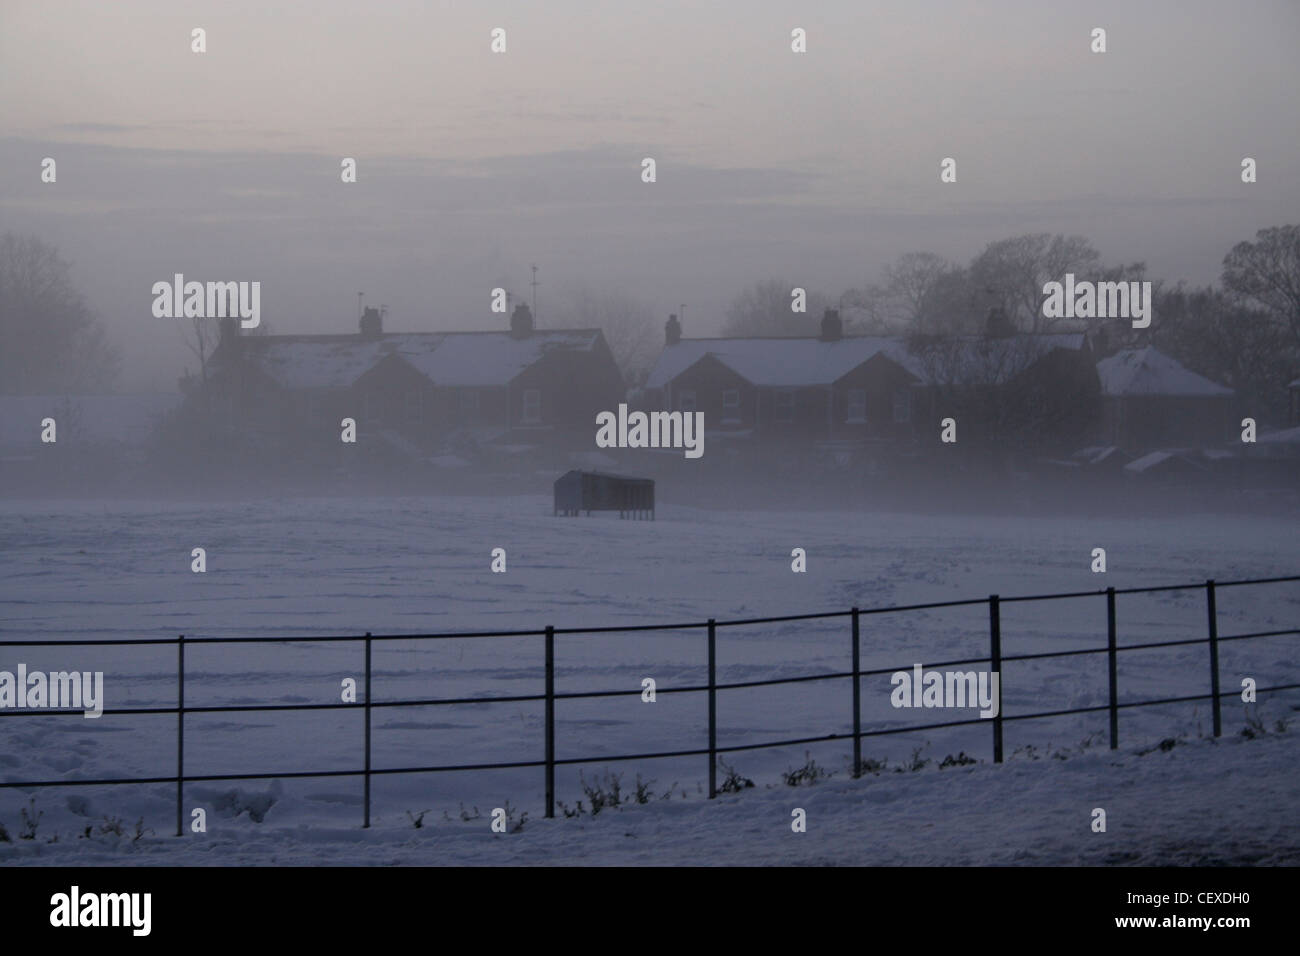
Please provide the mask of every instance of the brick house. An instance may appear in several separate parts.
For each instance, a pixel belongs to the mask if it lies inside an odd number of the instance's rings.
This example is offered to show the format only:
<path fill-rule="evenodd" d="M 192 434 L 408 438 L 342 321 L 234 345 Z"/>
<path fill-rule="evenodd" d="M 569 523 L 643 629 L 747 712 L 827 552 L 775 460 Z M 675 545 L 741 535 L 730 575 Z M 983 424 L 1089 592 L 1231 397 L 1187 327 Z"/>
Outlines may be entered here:
<path fill-rule="evenodd" d="M 844 337 L 838 313 L 828 309 L 818 337 L 752 337 L 681 339 L 677 317 L 669 317 L 665 347 L 645 384 L 645 407 L 667 410 L 701 411 L 711 432 L 759 434 L 766 441 L 855 441 L 910 438 L 914 428 L 914 403 L 917 387 L 923 385 L 923 370 L 898 340 L 872 337 Z"/>
<path fill-rule="evenodd" d="M 617 407 L 625 392 L 622 376 L 600 329 L 535 329 L 527 305 L 515 308 L 509 331 L 385 333 L 378 309 L 366 309 L 357 334 L 241 336 L 234 320 L 223 323 L 221 341 L 209 365 L 207 390 L 201 397 L 225 427 L 281 434 L 321 432 L 337 440 L 339 421 L 346 416 L 407 446 L 429 451 L 457 432 L 478 441 L 518 439 L 520 435 L 561 434 L 568 440 L 579 431 L 589 444 L 597 412 Z"/>
<path fill-rule="evenodd" d="M 1240 435 L 1240 427 L 1232 390 L 1200 376 L 1153 347 L 1120 350 L 1097 363 L 1102 402 L 1101 438 L 1108 444 L 1131 449 L 1144 449 L 1207 445 L 1218 446 Z"/>

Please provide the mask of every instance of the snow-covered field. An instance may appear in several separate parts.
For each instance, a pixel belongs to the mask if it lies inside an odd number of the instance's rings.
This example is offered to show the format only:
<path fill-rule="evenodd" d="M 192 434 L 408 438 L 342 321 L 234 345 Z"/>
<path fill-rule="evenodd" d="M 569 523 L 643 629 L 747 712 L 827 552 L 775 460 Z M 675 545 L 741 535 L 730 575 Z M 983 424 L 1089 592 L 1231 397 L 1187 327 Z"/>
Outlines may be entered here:
<path fill-rule="evenodd" d="M 662 694 L 650 705 L 638 696 L 645 676 L 664 688 L 705 682 L 706 646 L 702 629 L 556 637 L 557 692 L 628 689 L 628 696 L 557 702 L 557 756 L 597 758 L 580 769 L 588 780 L 621 771 L 626 792 L 637 774 L 674 797 L 594 818 L 543 821 L 541 768 L 374 777 L 372 830 L 361 831 L 361 780 L 349 777 L 188 784 L 185 806 L 208 809 L 208 833 L 174 840 L 174 789 L 168 785 L 0 790 L 0 822 L 16 837 L 29 797 L 43 814 L 36 841 L 0 842 L 0 860 L 31 862 L 604 862 L 1102 862 L 1297 861 L 1300 791 L 1295 731 L 1276 733 L 1274 722 L 1294 716 L 1300 691 L 1262 698 L 1268 735 L 1242 741 L 1243 705 L 1224 701 L 1225 740 L 1212 744 L 1207 703 L 1122 710 L 1119 754 L 1106 750 L 1106 713 L 1005 723 L 1007 764 L 992 765 L 990 724 L 864 739 L 864 757 L 889 761 L 883 774 L 850 781 L 848 741 L 735 753 L 724 759 L 757 786 L 714 803 L 704 800 L 705 757 L 602 764 L 600 755 L 699 748 L 707 744 L 704 694 Z M 657 522 L 553 518 L 545 497 L 265 500 L 242 503 L 0 501 L 0 632 L 5 640 L 373 634 L 693 622 L 971 598 L 1273 576 L 1300 570 L 1300 545 L 1289 522 L 1233 515 L 1121 520 L 882 515 L 865 512 L 730 512 L 661 506 Z M 98 720 L 56 715 L 0 718 L 0 778 L 7 781 L 167 775 L 175 772 L 175 716 L 106 716 Z M 362 763 L 361 710 L 187 715 L 186 770 L 191 774 L 352 770 Z M 340 681 L 364 675 L 361 644 L 193 645 L 186 649 L 186 706 L 339 701 Z M 486 703 L 375 710 L 372 720 L 375 768 L 542 759 L 541 703 Z M 524 695 L 542 692 L 541 637 L 374 643 L 374 699 Z M 852 721 L 848 680 L 722 691 L 718 695 L 719 746 L 849 731 Z M 848 619 L 719 628 L 717 654 L 721 682 L 847 670 Z M 901 667 L 988 653 L 986 605 L 863 617 L 862 667 Z M 59 648 L 0 647 L 0 668 L 104 670 L 109 708 L 175 705 L 175 647 Z M 1105 654 L 1005 663 L 1001 677 L 1006 715 L 1106 703 Z M 1004 655 L 1105 646 L 1105 600 L 1096 597 L 1001 606 Z M 1207 648 L 1190 646 L 1120 654 L 1120 700 L 1208 693 Z M 1119 597 L 1119 644 L 1205 636 L 1203 590 Z M 1298 626 L 1300 583 L 1220 589 L 1220 635 Z M 1300 681 L 1294 636 L 1222 644 L 1223 689 L 1251 676 L 1262 686 Z M 891 708 L 888 675 L 863 680 L 863 728 L 882 729 L 975 715 Z M 807 753 L 835 777 L 799 792 L 782 785 L 781 773 L 804 764 Z M 530 816 L 522 833 L 493 837 L 486 815 L 505 804 Z M 157 832 L 138 841 L 97 834 L 107 817 L 136 821 Z M 557 798 L 570 806 L 582 798 L 576 765 L 557 769 Z M 1086 814 L 1097 805 L 1112 813 L 1108 836 L 1090 833 Z M 937 770 L 941 758 L 963 750 L 983 764 Z M 809 833 L 790 833 L 791 807 L 809 810 Z M 1107 549 L 1108 574 L 1090 573 L 1092 548 Z M 808 573 L 790 572 L 793 547 L 807 550 Z M 207 549 L 207 573 L 190 572 L 192 548 Z M 490 573 L 490 552 L 507 549 L 507 573 Z M 1164 738 L 1182 738 L 1172 750 L 1137 756 Z M 925 769 L 894 774 L 919 748 Z M 270 807 L 254 823 L 246 806 Z M 407 814 L 427 810 L 416 831 Z"/>

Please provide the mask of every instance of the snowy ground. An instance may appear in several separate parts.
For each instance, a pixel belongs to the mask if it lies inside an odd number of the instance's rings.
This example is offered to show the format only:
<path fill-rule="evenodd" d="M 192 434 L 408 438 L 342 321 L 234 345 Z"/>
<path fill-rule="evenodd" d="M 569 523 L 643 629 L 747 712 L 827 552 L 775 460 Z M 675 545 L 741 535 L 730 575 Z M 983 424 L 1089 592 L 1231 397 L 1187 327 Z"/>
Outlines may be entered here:
<path fill-rule="evenodd" d="M 1297 744 L 1295 731 L 1256 739 L 1200 740 L 1143 755 L 1096 750 L 1062 760 L 1014 760 L 1006 764 L 882 774 L 857 780 L 834 779 L 796 790 L 778 783 L 709 801 L 676 799 L 629 806 L 578 819 L 529 819 L 517 833 L 493 834 L 485 818 L 468 822 L 427 821 L 420 830 L 396 819 L 372 829 L 264 823 L 245 827 L 217 826 L 204 836 L 131 838 L 97 834 L 52 845 L 36 841 L 0 846 L 0 862 L 39 865 L 242 865 L 511 865 L 550 864 L 615 865 L 1294 865 L 1300 862 L 1300 775 L 1296 774 Z M 806 811 L 806 833 L 791 831 L 794 809 Z M 1095 807 L 1107 811 L 1106 832 L 1092 831 Z"/>
<path fill-rule="evenodd" d="M 0 502 L 0 631 L 6 639 L 380 634 L 699 621 L 981 597 L 1271 576 L 1300 570 L 1300 544 L 1286 521 L 1208 515 L 1146 520 L 933 517 L 842 512 L 717 512 L 663 506 L 656 522 L 552 518 L 547 498 L 291 499 L 235 504 Z M 638 773 L 676 796 L 590 819 L 543 821 L 541 769 L 375 777 L 372 830 L 361 831 L 361 784 L 355 777 L 189 784 L 186 805 L 208 808 L 209 834 L 175 841 L 170 785 L 0 790 L 0 822 L 16 835 L 29 796 L 44 813 L 37 840 L 0 845 L 0 860 L 89 863 L 106 855 L 138 862 L 1009 862 L 1297 862 L 1300 791 L 1295 732 L 1209 743 L 1209 707 L 1202 702 L 1123 710 L 1117 756 L 1104 747 L 1105 713 L 1006 723 L 1006 765 L 991 765 L 989 724 L 864 739 L 863 756 L 904 765 L 919 747 L 926 769 L 849 781 L 846 742 L 740 752 L 725 759 L 757 786 L 713 804 L 703 799 L 704 757 L 582 766 L 586 779 L 623 771 L 625 789 Z M 0 717 L 0 775 L 5 781 L 173 774 L 175 717 L 107 716 L 95 722 L 68 716 Z M 192 715 L 186 718 L 186 771 L 212 774 L 358 768 L 362 764 L 360 711 Z M 543 754 L 541 704 L 489 703 L 375 711 L 374 767 L 539 760 Z M 187 649 L 187 706 L 337 701 L 341 679 L 361 676 L 361 645 L 199 645 Z M 541 693 L 542 640 L 533 638 L 375 643 L 375 699 Z M 703 694 L 663 694 L 653 706 L 632 695 L 556 704 L 559 758 L 703 747 L 707 721 Z M 704 682 L 705 635 L 699 630 L 557 637 L 557 691 L 638 689 L 648 675 L 662 688 Z M 719 745 L 845 732 L 852 726 L 847 680 L 721 692 Z M 720 681 L 846 670 L 849 663 L 848 621 L 834 620 L 719 629 Z M 988 653 L 986 606 L 863 618 L 863 667 L 894 667 Z M 0 648 L 0 668 L 104 670 L 110 708 L 175 704 L 174 648 Z M 1007 715 L 1105 703 L 1106 655 L 1006 663 L 1002 680 Z M 1004 654 L 1105 646 L 1104 598 L 1002 606 Z M 1120 700 L 1208 692 L 1207 649 L 1194 646 L 1121 654 Z M 1120 597 L 1120 645 L 1205 635 L 1203 591 Z M 1287 628 L 1300 622 L 1300 583 L 1219 591 L 1220 634 Z M 1223 644 L 1220 663 L 1225 690 L 1250 675 L 1262 686 L 1300 681 L 1295 636 Z M 974 714 L 892 709 L 888 676 L 863 680 L 863 728 L 880 729 Z M 836 776 L 794 795 L 779 775 L 806 762 L 805 751 Z M 141 818 L 161 836 L 76 838 L 110 818 Z M 523 832 L 494 838 L 485 814 L 504 803 L 530 816 Z M 1263 699 L 1267 724 L 1294 716 L 1300 692 Z M 557 797 L 569 805 L 582 798 L 576 766 L 557 770 Z M 1096 805 L 1112 814 L 1108 835 L 1090 833 L 1087 814 Z M 936 762 L 962 750 L 985 763 L 937 771 Z M 1224 702 L 1225 736 L 1241 730 L 1242 705 Z M 809 833 L 789 833 L 790 807 L 809 810 Z M 790 573 L 791 548 L 808 550 L 808 574 Z M 508 573 L 489 573 L 491 548 L 507 549 Z M 1107 548 L 1108 574 L 1089 572 L 1092 548 Z M 208 573 L 190 573 L 191 548 L 207 548 Z M 1134 754 L 1168 737 L 1182 739 L 1169 753 Z M 413 830 L 406 813 L 428 810 L 424 828 Z M 270 803 L 260 824 L 242 808 Z M 1069 750 L 1070 760 L 1032 759 L 1035 754 Z M 462 824 L 461 804 L 485 817 Z"/>

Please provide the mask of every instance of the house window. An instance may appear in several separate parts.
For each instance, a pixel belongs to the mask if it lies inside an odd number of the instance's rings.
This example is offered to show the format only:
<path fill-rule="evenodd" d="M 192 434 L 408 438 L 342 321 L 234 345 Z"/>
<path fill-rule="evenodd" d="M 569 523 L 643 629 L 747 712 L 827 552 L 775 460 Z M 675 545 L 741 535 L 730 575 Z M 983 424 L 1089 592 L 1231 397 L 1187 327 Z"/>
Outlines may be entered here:
<path fill-rule="evenodd" d="M 694 412 L 696 409 L 696 391 L 687 389 L 679 392 L 678 401 L 679 409 L 685 412 Z"/>
<path fill-rule="evenodd" d="M 725 423 L 737 423 L 741 421 L 740 410 L 740 393 L 738 389 L 725 389 L 722 393 L 723 416 L 721 420 Z"/>
<path fill-rule="evenodd" d="M 848 392 L 846 422 L 852 424 L 862 424 L 866 422 L 867 393 L 865 389 L 850 389 Z"/>
<path fill-rule="evenodd" d="M 458 391 L 458 404 L 460 412 L 466 417 L 472 417 L 476 415 L 480 408 L 480 394 L 477 389 L 463 388 Z"/>
<path fill-rule="evenodd" d="M 899 389 L 894 392 L 893 399 L 893 422 L 898 423 L 908 423 L 911 419 L 911 396 L 909 391 L 905 389 Z"/>
<path fill-rule="evenodd" d="M 790 423 L 794 421 L 795 394 L 793 390 L 783 389 L 776 392 L 774 397 L 775 407 L 775 421 L 782 423 Z"/>
<path fill-rule="evenodd" d="M 539 423 L 541 419 L 541 391 L 537 389 L 523 389 L 523 411 L 522 422 L 527 423 Z"/>

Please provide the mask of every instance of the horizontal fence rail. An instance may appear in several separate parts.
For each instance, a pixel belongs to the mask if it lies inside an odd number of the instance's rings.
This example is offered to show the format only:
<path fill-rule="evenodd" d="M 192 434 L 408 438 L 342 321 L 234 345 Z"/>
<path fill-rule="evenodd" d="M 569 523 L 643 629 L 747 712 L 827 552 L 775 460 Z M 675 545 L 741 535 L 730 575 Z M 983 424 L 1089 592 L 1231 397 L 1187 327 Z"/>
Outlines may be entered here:
<path fill-rule="evenodd" d="M 1110 749 L 1118 749 L 1118 714 L 1122 709 L 1211 700 L 1214 737 L 1222 736 L 1221 700 L 1238 695 L 1238 690 L 1220 691 L 1219 645 L 1228 642 L 1300 634 L 1300 628 L 1218 635 L 1217 591 L 1223 588 L 1300 582 L 1300 575 L 1232 581 L 1016 596 L 1004 596 L 769 617 L 682 623 L 435 633 L 305 637 L 191 637 L 108 640 L 79 639 L 38 641 L 0 640 L 0 647 L 104 647 L 168 645 L 176 646 L 177 707 L 103 707 L 103 715 L 176 715 L 177 772 L 168 776 L 0 782 L 0 789 L 171 784 L 175 786 L 177 836 L 183 835 L 183 798 L 185 783 L 273 779 L 363 777 L 363 828 L 371 825 L 371 778 L 387 775 L 544 768 L 545 816 L 554 817 L 556 766 L 687 757 L 708 757 L 709 798 L 716 797 L 718 757 L 723 754 L 852 739 L 853 776 L 862 773 L 861 739 L 985 723 L 991 726 L 993 762 L 1003 762 L 1003 723 L 1107 711 Z M 861 727 L 861 679 L 909 670 L 915 663 L 868 669 L 860 668 L 860 620 L 864 616 L 983 605 L 988 608 L 989 654 L 928 663 L 927 669 L 986 663 L 999 675 L 1005 662 L 1107 654 L 1108 703 L 1100 705 L 1004 715 L 1000 681 L 996 715 L 865 730 Z M 555 757 L 555 701 L 642 695 L 641 687 L 559 693 L 555 691 L 555 636 L 705 630 L 707 635 L 707 684 L 656 688 L 656 694 L 708 694 L 707 747 L 584 757 Z M 185 772 L 185 714 L 334 710 L 364 711 L 363 768 L 348 770 L 202 774 Z M 197 644 L 280 644 L 358 643 L 364 647 L 364 700 L 356 702 L 186 706 L 185 647 Z M 371 717 L 376 708 L 441 706 L 537 701 L 544 704 L 544 757 L 538 760 L 376 768 L 372 766 Z M 372 649 L 374 642 L 543 637 L 544 689 L 542 694 L 410 699 L 377 701 L 372 698 Z M 729 690 L 850 679 L 852 687 L 852 731 L 725 746 L 717 743 L 717 694 Z M 718 629 L 737 626 L 834 619 L 850 618 L 850 670 L 724 683 L 717 680 L 716 647 Z M 1105 597 L 1107 629 L 1107 646 L 1020 654 L 1001 653 L 1001 608 L 1003 604 Z M 1121 702 L 1118 698 L 1118 655 L 1128 651 L 1208 644 L 1210 693 Z M 1197 590 L 1206 593 L 1207 637 L 1118 645 L 1116 596 Z M 82 709 L 0 710 L 0 718 L 83 714 Z M 1300 682 L 1257 687 L 1256 694 L 1300 689 Z"/>

